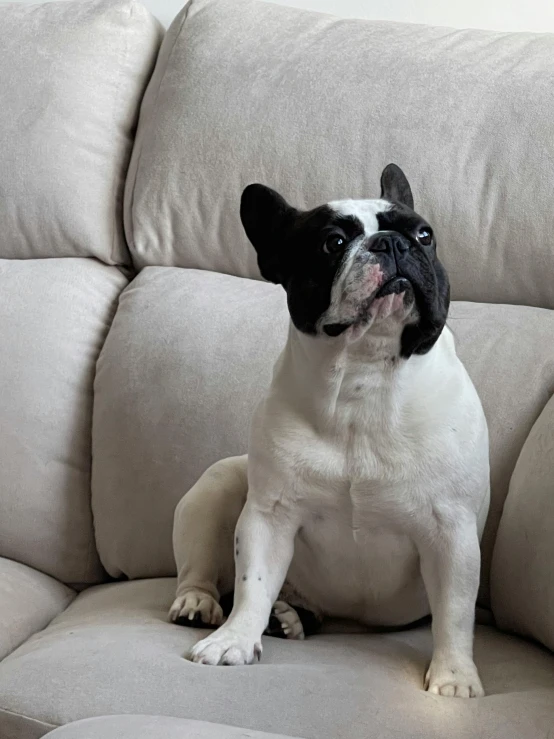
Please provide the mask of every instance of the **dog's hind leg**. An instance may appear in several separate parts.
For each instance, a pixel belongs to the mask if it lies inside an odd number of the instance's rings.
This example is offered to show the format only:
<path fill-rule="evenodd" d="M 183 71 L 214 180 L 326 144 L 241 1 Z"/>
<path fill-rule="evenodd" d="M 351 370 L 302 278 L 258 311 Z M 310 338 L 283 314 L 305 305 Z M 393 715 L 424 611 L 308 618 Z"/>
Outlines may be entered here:
<path fill-rule="evenodd" d="M 242 456 L 221 460 L 210 467 L 177 505 L 174 518 L 173 544 L 178 574 L 176 597 L 169 613 L 170 620 L 176 623 L 193 626 L 219 626 L 223 620 L 223 612 L 219 602 L 220 595 L 232 591 L 234 583 L 234 534 L 237 522 L 245 502 L 247 491 L 247 456 Z"/>
<path fill-rule="evenodd" d="M 296 605 L 292 605 L 287 602 L 282 600 L 277 600 L 273 606 L 268 626 L 264 632 L 265 635 L 288 639 L 302 640 L 319 632 L 321 628 L 322 621 L 316 614 L 311 611 Z"/>
<path fill-rule="evenodd" d="M 301 640 L 319 632 L 322 625 L 322 615 L 297 592 L 289 583 L 285 582 L 277 600 L 273 606 L 269 622 L 264 634 L 280 638 Z"/>

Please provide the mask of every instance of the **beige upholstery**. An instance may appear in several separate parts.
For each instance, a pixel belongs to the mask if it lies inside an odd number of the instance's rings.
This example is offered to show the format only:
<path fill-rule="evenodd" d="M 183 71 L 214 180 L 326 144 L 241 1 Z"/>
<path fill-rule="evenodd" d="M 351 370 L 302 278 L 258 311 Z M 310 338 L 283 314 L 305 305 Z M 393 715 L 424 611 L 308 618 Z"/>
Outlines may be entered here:
<path fill-rule="evenodd" d="M 75 596 L 74 591 L 50 577 L 19 563 L 0 557 L 0 659 L 2 659 L 30 636 L 44 627 L 69 604 Z"/>
<path fill-rule="evenodd" d="M 175 581 L 159 579 L 99 586 L 82 593 L 49 628 L 23 645 L 0 665 L 0 735 L 5 739 L 35 739 L 45 733 L 47 728 L 91 716 L 136 713 L 188 718 L 313 739 L 358 739 L 362 737 L 432 739 L 474 739 L 485 735 L 489 739 L 546 739 L 554 724 L 554 659 L 541 648 L 482 626 L 477 630 L 476 659 L 489 697 L 479 700 L 444 699 L 422 691 L 423 675 L 432 649 L 428 628 L 382 635 L 323 635 L 299 642 L 265 638 L 262 664 L 235 668 L 213 668 L 184 661 L 181 653 L 205 632 L 168 624 L 166 614 L 174 593 Z"/>
<path fill-rule="evenodd" d="M 114 576 L 145 577 L 175 574 L 171 541 L 173 511 L 179 499 L 210 464 L 221 457 L 246 452 L 249 420 L 254 404 L 268 384 L 273 363 L 285 341 L 288 323 L 284 290 L 273 285 L 214 273 L 170 268 L 146 268 L 123 293 L 115 320 L 99 361 L 95 389 L 93 477 L 93 503 L 98 548 L 105 568 Z M 488 571 L 495 533 L 515 461 L 531 428 L 548 399 L 554 379 L 554 312 L 535 308 L 456 303 L 452 308 L 449 324 L 456 338 L 459 352 L 480 392 L 490 426 L 493 494 L 493 502 L 484 544 L 483 602 L 488 603 Z M 521 393 L 521 377 L 526 377 L 526 391 Z"/>
<path fill-rule="evenodd" d="M 489 604 L 489 582 L 490 566 L 495 538 L 512 473 L 520 451 L 532 427 L 548 400 L 554 386 L 554 312 L 544 309 L 504 305 L 481 305 L 473 303 L 453 303 L 448 323 L 455 336 L 458 354 L 468 370 L 481 397 L 489 427 L 491 472 L 491 503 L 482 545 L 483 563 L 480 596 L 480 603 Z"/>
<path fill-rule="evenodd" d="M 527 438 L 513 474 L 494 552 L 492 590 L 494 610 L 500 626 L 537 639 L 554 651 L 554 397 L 549 402 Z"/>
<path fill-rule="evenodd" d="M 281 348 L 288 325 L 282 289 L 273 285 L 211 273 L 170 268 L 146 268 L 121 296 L 119 308 L 99 360 L 95 384 L 95 400 L 93 438 L 93 483 L 92 498 L 97 544 L 103 564 L 112 576 L 146 577 L 175 574 L 171 532 L 175 505 L 208 466 L 222 457 L 245 451 L 252 407 L 270 381 L 272 365 Z"/>
<path fill-rule="evenodd" d="M 554 179 L 554 160 L 544 154 L 554 137 L 554 101 L 551 94 L 552 35 L 506 34 L 343 19 L 251 0 L 192 0 L 174 23 L 164 41 L 156 69 L 145 99 L 126 192 L 127 233 L 136 263 L 204 268 L 245 276 L 258 276 L 254 252 L 248 246 L 238 218 L 240 189 L 253 180 L 273 186 L 298 206 L 313 206 L 338 197 L 375 197 L 382 167 L 391 160 L 403 167 L 413 184 L 417 205 L 435 227 L 452 281 L 454 299 L 531 304 L 554 308 L 554 289 L 552 285 L 551 183 Z"/>
<path fill-rule="evenodd" d="M 300 207 L 339 197 L 378 195 L 378 176 L 385 163 L 396 160 L 412 181 L 418 207 L 435 225 L 456 300 L 449 319 L 459 352 L 481 396 L 490 427 L 492 503 L 484 540 L 481 605 L 492 604 L 500 626 L 533 637 L 554 649 L 553 503 L 554 309 L 551 184 L 554 180 L 552 68 L 554 36 L 526 34 L 513 35 L 339 19 L 252 0 L 192 0 L 171 27 L 141 107 L 160 37 L 159 27 L 135 0 L 84 0 L 39 6 L 0 4 L 0 316 L 0 657 L 0 739 L 38 739 L 53 731 L 55 739 L 214 739 L 227 737 L 329 739 L 551 739 L 554 725 L 554 656 L 544 647 L 484 625 L 476 629 L 475 655 L 487 696 L 472 701 L 434 697 L 421 689 L 433 645 L 428 627 L 378 635 L 326 633 L 299 643 L 265 638 L 261 665 L 217 669 L 184 661 L 182 654 L 206 632 L 170 625 L 166 616 L 175 591 L 171 530 L 175 504 L 211 462 L 246 450 L 250 417 L 286 337 L 288 320 L 283 290 L 259 280 L 254 251 L 244 238 L 237 211 L 242 187 L 255 179 L 272 185 Z M 122 207 L 122 190 L 139 106 L 142 112 Z M 107 572 L 128 581 L 94 585 L 77 595 L 63 584 L 104 583 Z M 127 286 L 130 257 L 143 271 Z M 126 250 L 121 210 L 132 254 Z"/>
<path fill-rule="evenodd" d="M 95 718 L 77 722 L 58 729 L 48 734 L 48 739 L 291 739 L 282 735 L 262 733 L 253 731 L 246 732 L 240 728 L 204 722 L 187 720 L 164 716 L 130 716 L 126 715 Z"/>
<path fill-rule="evenodd" d="M 121 220 L 121 206 L 123 187 L 141 95 L 151 72 L 161 35 L 159 23 L 135 0 L 83 0 L 75 3 L 57 2 L 41 6 L 9 3 L 0 5 L 0 42 L 2 73 L 0 77 L 0 257 L 15 259 L 72 256 L 94 256 L 108 263 L 123 263 L 128 261 Z"/>
<path fill-rule="evenodd" d="M 118 269 L 87 259 L 47 259 L 43 260 L 0 260 L 0 385 L 1 389 L 0 441 L 0 555 L 23 562 L 68 583 L 97 582 L 104 576 L 95 548 L 90 504 L 91 428 L 93 382 L 96 361 L 115 311 L 117 298 L 126 281 Z"/>

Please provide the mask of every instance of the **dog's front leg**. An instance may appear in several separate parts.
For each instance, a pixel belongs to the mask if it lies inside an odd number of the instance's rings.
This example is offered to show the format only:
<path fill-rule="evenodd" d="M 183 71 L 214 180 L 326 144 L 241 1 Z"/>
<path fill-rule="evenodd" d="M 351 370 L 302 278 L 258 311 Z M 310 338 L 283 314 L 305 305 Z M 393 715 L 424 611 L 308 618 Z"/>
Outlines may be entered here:
<path fill-rule="evenodd" d="M 233 609 L 226 623 L 213 634 L 196 644 L 191 651 L 190 659 L 195 662 L 213 665 L 238 665 L 249 664 L 262 655 L 261 636 L 268 623 L 272 607 L 284 582 L 293 554 L 295 536 L 299 525 L 281 505 L 274 506 L 271 511 L 263 510 L 249 497 L 237 524 L 235 543 L 235 563 L 236 571 L 234 601 Z"/>
<path fill-rule="evenodd" d="M 432 615 L 432 629 L 434 645 L 432 659 L 426 676 L 425 687 L 429 692 L 449 697 L 479 697 L 485 695 L 473 658 L 473 638 L 476 600 L 479 582 L 480 562 L 480 551 L 476 520 L 471 517 L 464 518 L 462 513 L 461 520 L 440 521 L 436 530 L 422 541 L 419 548 L 422 575 L 429 599 Z"/>

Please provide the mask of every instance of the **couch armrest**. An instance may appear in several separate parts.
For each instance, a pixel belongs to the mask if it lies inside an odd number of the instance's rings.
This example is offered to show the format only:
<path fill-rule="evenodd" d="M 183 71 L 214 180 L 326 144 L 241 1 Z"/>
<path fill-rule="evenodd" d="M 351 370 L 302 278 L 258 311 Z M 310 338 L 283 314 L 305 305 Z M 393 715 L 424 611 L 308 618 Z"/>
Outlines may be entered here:
<path fill-rule="evenodd" d="M 496 540 L 491 575 L 492 607 L 498 627 L 532 637 L 554 650 L 554 396 L 548 403 L 533 427 L 522 449 L 512 477 Z"/>
<path fill-rule="evenodd" d="M 49 576 L 20 563 L 0 557 L 0 661 L 33 634 L 47 626 L 52 619 L 66 608 L 76 595 L 75 591 Z"/>

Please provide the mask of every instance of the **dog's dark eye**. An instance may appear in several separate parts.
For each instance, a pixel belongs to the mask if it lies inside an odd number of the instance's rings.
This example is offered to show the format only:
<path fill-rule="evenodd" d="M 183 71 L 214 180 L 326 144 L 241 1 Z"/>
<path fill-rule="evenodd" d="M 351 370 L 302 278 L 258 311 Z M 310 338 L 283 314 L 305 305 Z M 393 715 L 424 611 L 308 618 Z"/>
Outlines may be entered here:
<path fill-rule="evenodd" d="M 419 230 L 417 234 L 417 239 L 420 244 L 424 246 L 427 246 L 431 244 L 433 237 L 432 231 L 429 227 L 424 227 Z"/>
<path fill-rule="evenodd" d="M 340 233 L 333 233 L 327 237 L 325 241 L 323 246 L 323 250 L 327 253 L 331 254 L 336 253 L 343 251 L 347 244 L 347 240 L 344 234 Z"/>

